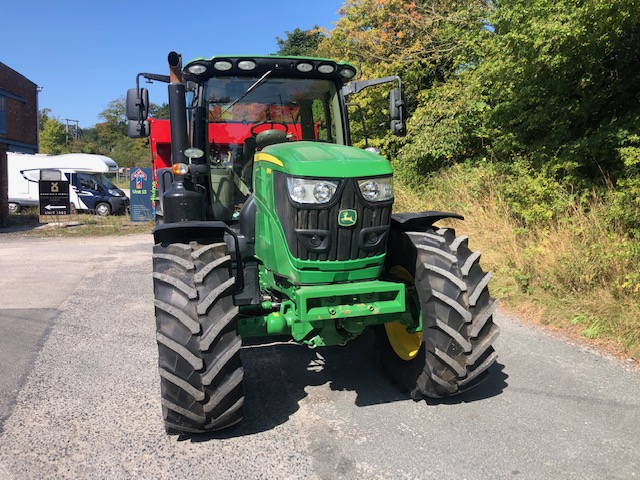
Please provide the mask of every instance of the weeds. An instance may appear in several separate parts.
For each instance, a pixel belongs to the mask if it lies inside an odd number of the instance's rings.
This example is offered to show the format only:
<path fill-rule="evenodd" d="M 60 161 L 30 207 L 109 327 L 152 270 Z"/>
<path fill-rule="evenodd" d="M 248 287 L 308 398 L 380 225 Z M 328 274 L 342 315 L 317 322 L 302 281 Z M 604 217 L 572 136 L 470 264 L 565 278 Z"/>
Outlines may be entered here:
<path fill-rule="evenodd" d="M 640 359 L 640 241 L 610 219 L 611 211 L 605 200 L 609 194 L 568 195 L 561 186 L 544 180 L 539 188 L 534 184 L 537 178 L 529 177 L 522 179 L 506 174 L 494 165 L 481 163 L 455 166 L 432 176 L 423 187 L 410 189 L 402 185 L 397 186 L 395 211 L 435 210 L 454 211 L 465 216 L 465 222 L 448 221 L 448 225 L 469 236 L 474 246 L 482 251 L 484 268 L 493 271 L 492 294 L 502 299 L 502 305 L 541 322 L 567 331 L 597 343 L 607 344 L 626 356 Z M 539 205 L 527 204 L 528 197 Z M 552 196 L 555 188 L 558 196 Z"/>
<path fill-rule="evenodd" d="M 71 237 L 94 236 L 121 235 L 140 233 L 151 233 L 154 226 L 153 222 L 131 222 L 128 215 L 102 217 L 91 214 L 82 214 L 61 216 L 51 220 L 56 220 L 50 223 L 41 223 L 36 208 L 19 214 L 11 214 L 9 218 L 9 232 L 14 231 L 16 235 L 43 237 Z"/>

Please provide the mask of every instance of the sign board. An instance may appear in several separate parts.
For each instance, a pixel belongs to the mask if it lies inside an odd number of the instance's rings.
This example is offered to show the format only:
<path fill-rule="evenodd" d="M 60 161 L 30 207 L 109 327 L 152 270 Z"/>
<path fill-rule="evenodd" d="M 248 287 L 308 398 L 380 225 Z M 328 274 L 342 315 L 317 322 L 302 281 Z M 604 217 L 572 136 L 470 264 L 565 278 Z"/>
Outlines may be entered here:
<path fill-rule="evenodd" d="M 151 221 L 155 220 L 155 215 L 154 202 L 152 202 L 153 180 L 152 170 L 149 168 L 139 168 L 131 167 L 130 182 L 130 215 L 131 221 Z"/>
<path fill-rule="evenodd" d="M 70 213 L 69 182 L 66 180 L 39 180 L 39 195 L 40 215 L 44 216 L 49 215 L 67 215 Z"/>

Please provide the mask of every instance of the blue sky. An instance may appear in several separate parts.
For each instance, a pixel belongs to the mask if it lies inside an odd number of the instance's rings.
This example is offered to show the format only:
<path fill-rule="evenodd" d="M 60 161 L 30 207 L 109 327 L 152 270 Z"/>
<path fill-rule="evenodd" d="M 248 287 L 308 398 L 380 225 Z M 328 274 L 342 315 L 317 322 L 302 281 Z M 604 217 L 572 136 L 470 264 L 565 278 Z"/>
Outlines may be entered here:
<path fill-rule="evenodd" d="M 88 0 L 14 0 L 0 4 L 0 61 L 43 88 L 39 98 L 39 107 L 52 109 L 51 115 L 57 118 L 78 120 L 81 128 L 88 128 L 101 121 L 98 117 L 110 101 L 126 95 L 126 89 L 135 87 L 135 75 L 140 72 L 167 74 L 167 54 L 172 50 L 181 53 L 185 62 L 193 58 L 229 54 L 269 54 L 277 51 L 276 37 L 286 38 L 285 32 L 300 28 L 305 30 L 317 25 L 330 30 L 339 18 L 338 12 L 344 0 L 219 1 L 111 0 L 102 1 Z M 159 104 L 166 102 L 166 85 L 155 83 L 150 89 L 150 101 Z"/>

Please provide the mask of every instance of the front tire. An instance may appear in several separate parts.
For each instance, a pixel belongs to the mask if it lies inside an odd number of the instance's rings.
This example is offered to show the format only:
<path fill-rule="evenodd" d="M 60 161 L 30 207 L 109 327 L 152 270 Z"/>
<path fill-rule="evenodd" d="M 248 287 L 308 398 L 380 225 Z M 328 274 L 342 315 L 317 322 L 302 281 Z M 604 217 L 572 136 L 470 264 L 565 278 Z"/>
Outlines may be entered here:
<path fill-rule="evenodd" d="M 96 214 L 100 216 L 106 216 L 110 215 L 111 211 L 111 206 L 108 204 L 103 202 L 96 205 L 95 210 Z"/>
<path fill-rule="evenodd" d="M 495 361 L 497 356 L 492 345 L 499 332 L 492 318 L 497 306 L 497 300 L 490 298 L 487 286 L 491 275 L 479 268 L 480 253 L 469 250 L 466 237 L 457 237 L 451 229 L 396 233 L 390 239 L 385 272 L 385 277 L 407 283 L 407 305 L 416 324 L 422 319 L 423 331 L 411 333 L 399 322 L 388 324 L 377 330 L 382 364 L 397 385 L 414 399 L 448 397 L 474 388 L 487 378 L 489 368 Z"/>
<path fill-rule="evenodd" d="M 238 309 L 233 302 L 235 278 L 230 276 L 229 267 L 231 260 L 225 243 L 204 245 L 193 242 L 189 244 L 155 245 L 153 254 L 155 306 L 161 387 L 161 401 L 166 430 L 169 434 L 198 433 L 218 430 L 229 427 L 241 421 L 244 396 L 242 387 L 243 373 L 240 356 L 241 339 L 236 332 Z"/>

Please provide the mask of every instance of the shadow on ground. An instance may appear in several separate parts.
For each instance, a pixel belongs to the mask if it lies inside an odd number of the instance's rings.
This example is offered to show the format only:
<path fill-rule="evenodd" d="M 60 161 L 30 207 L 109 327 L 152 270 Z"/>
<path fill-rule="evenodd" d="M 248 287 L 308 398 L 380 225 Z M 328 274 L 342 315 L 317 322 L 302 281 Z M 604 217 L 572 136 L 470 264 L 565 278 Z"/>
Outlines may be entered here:
<path fill-rule="evenodd" d="M 41 226 L 38 215 L 34 214 L 10 214 L 8 218 L 8 223 L 4 226 L 0 227 L 0 233 L 8 233 L 21 232 L 33 230 Z"/>
<path fill-rule="evenodd" d="M 373 334 L 364 334 L 343 347 L 328 347 L 313 350 L 293 343 L 283 343 L 267 345 L 248 345 L 243 348 L 242 356 L 245 373 L 243 384 L 245 392 L 244 420 L 237 426 L 218 432 L 178 437 L 182 441 L 202 442 L 214 439 L 239 437 L 269 430 L 288 421 L 289 417 L 299 409 L 299 402 L 307 396 L 306 388 L 328 384 L 333 391 L 352 391 L 356 393 L 355 405 L 360 406 L 369 406 L 409 400 L 407 395 L 399 392 L 382 371 L 374 345 Z M 450 405 L 477 401 L 499 395 L 507 385 L 503 364 L 496 363 L 490 368 L 488 379 L 474 390 L 451 398 L 425 400 L 430 405 Z"/>

